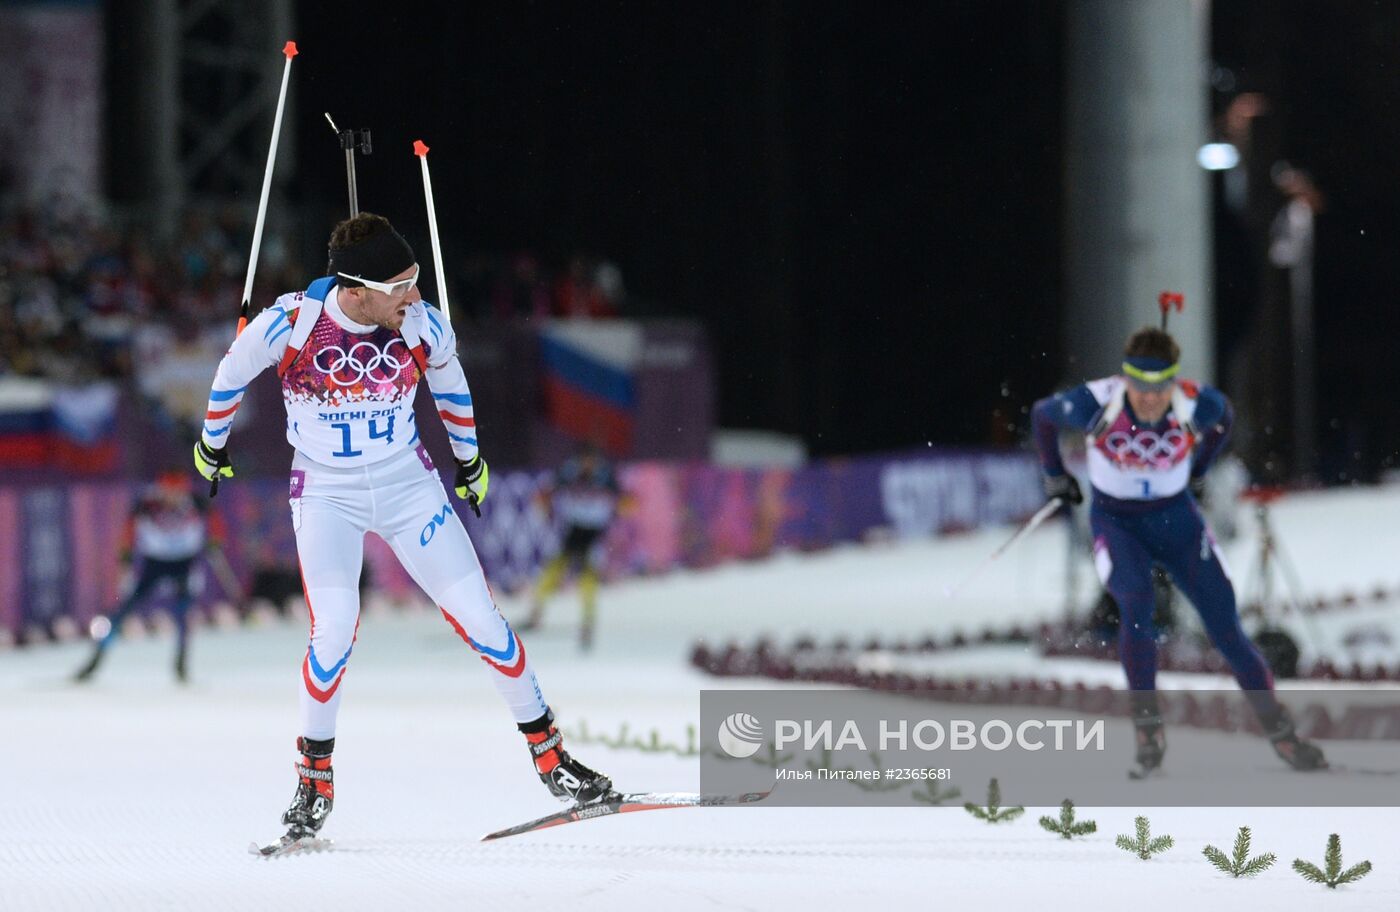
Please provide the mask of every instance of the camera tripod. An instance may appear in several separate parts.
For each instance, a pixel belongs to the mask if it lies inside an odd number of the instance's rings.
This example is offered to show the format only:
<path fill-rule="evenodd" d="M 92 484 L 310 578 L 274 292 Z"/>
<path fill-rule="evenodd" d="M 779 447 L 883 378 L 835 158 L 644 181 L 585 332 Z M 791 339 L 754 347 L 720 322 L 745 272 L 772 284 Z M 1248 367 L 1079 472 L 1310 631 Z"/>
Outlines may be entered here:
<path fill-rule="evenodd" d="M 1252 503 L 1258 530 L 1258 550 L 1247 581 L 1241 592 L 1241 615 L 1259 617 L 1260 627 L 1252 638 L 1277 676 L 1296 677 L 1300 650 L 1294 638 L 1279 623 L 1286 616 L 1296 616 L 1307 639 L 1316 650 L 1322 642 L 1322 636 L 1308 601 L 1304 598 L 1300 579 L 1270 520 L 1269 506 L 1283 496 L 1281 488 L 1254 487 L 1245 491 L 1242 498 Z M 1283 583 L 1275 589 L 1275 576 Z"/>

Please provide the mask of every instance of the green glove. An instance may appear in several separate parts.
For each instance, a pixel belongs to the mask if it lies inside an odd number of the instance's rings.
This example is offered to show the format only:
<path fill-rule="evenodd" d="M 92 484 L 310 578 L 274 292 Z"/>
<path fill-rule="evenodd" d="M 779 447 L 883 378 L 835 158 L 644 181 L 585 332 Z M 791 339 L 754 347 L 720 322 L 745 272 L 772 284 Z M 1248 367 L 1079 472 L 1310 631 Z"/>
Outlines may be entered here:
<path fill-rule="evenodd" d="M 234 474 L 226 449 L 220 449 L 216 450 L 208 447 L 201 438 L 194 446 L 193 455 L 196 470 L 202 477 L 216 485 L 219 477 L 232 478 Z M 213 492 L 217 488 L 211 488 L 211 497 Z"/>
<path fill-rule="evenodd" d="M 468 462 L 456 460 L 457 468 L 454 484 L 454 489 L 458 497 L 468 501 L 476 516 L 482 516 L 478 505 L 485 499 L 489 485 L 489 470 L 484 460 L 478 455 Z"/>

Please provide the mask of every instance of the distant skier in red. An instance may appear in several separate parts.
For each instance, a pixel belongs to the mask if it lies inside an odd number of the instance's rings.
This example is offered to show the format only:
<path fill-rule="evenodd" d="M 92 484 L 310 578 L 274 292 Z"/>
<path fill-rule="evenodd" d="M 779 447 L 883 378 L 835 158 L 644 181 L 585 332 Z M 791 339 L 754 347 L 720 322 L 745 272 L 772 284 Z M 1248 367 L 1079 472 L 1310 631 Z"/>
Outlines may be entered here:
<path fill-rule="evenodd" d="M 74 675 L 77 681 L 89 681 L 96 672 L 108 649 L 118 636 L 123 621 L 149 597 L 157 594 L 164 584 L 174 590 L 172 614 L 178 632 L 174 669 L 177 680 L 183 683 L 188 679 L 188 610 L 202 588 L 202 573 L 196 561 L 210 544 L 222 541 L 223 529 L 217 516 L 206 513 L 206 502 L 195 496 L 192 485 L 184 473 L 163 474 L 144 490 L 126 524 L 121 553 L 122 564 L 129 568 L 139 559 L 139 570 L 131 590 L 108 619 L 108 628 L 97 637 L 90 660 Z"/>

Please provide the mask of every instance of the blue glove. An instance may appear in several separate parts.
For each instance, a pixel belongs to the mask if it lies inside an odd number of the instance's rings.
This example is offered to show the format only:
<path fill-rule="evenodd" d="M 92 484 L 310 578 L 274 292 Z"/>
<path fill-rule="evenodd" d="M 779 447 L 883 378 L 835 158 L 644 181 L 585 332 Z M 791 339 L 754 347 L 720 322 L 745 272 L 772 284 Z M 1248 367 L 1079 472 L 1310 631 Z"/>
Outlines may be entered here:
<path fill-rule="evenodd" d="M 1059 498 L 1069 505 L 1076 506 L 1083 503 L 1083 495 L 1079 485 L 1074 476 L 1067 474 L 1056 476 L 1046 474 L 1043 478 L 1043 486 L 1048 498 L 1052 499 Z"/>

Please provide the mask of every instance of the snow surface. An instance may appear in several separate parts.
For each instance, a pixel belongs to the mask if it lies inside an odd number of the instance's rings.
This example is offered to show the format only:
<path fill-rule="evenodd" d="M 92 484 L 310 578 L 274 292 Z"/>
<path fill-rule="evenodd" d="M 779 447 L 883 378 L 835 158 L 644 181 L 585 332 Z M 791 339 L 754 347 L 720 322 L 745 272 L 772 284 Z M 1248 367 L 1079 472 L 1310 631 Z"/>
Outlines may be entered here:
<path fill-rule="evenodd" d="M 0 909 L 687 909 L 852 909 L 899 902 L 915 908 L 1059 910 L 1120 904 L 1146 910 L 1400 910 L 1400 853 L 1396 809 L 1141 809 L 1177 847 L 1146 863 L 1114 847 L 1114 835 L 1132 832 L 1136 808 L 1079 809 L 1100 825 L 1097 835 L 1067 843 L 1038 828 L 1039 807 L 1013 823 L 989 827 L 956 808 L 662 810 L 588 822 L 483 845 L 480 834 L 558 809 L 535 778 L 522 743 L 480 665 L 433 611 L 391 612 L 367 610 L 344 689 L 336 758 L 338 804 L 324 833 L 336 846 L 328 853 L 267 861 L 246 854 L 250 840 L 272 841 L 295 782 L 291 769 L 304 623 L 297 620 L 200 633 L 192 648 L 193 681 L 178 687 L 169 673 L 171 642 L 160 637 L 117 644 L 94 684 L 67 683 L 88 647 L 73 643 L 0 653 Z M 757 635 L 913 636 L 1060 617 L 1064 604 L 1065 530 L 1055 523 L 1032 536 L 953 601 L 941 593 L 1002 540 L 1007 529 L 931 541 L 864 546 L 627 582 L 603 589 L 597 650 L 581 656 L 574 645 L 575 594 L 556 598 L 545 630 L 525 638 L 547 695 L 567 729 L 585 721 L 590 731 L 649 733 L 683 744 L 703 688 L 772 686 L 770 681 L 708 678 L 685 663 L 694 639 L 750 641 Z M 1275 509 L 1276 526 L 1311 596 L 1400 584 L 1400 488 L 1294 496 Z M 630 791 L 696 788 L 696 761 L 591 744 L 574 750 Z M 932 659 L 943 670 L 1056 672 L 1072 679 L 1121 681 L 1112 664 L 1057 662 L 1005 648 Z M 1319 863 L 1331 832 L 1341 833 L 1346 864 L 1371 859 L 1373 874 L 1336 892 L 1306 883 L 1288 868 L 1298 856 Z M 1229 851 L 1238 826 L 1252 826 L 1255 852 L 1275 851 L 1279 863 L 1253 881 L 1234 880 L 1212 869 L 1199 854 L 1207 842 Z M 1394 606 L 1328 616 L 1321 625 L 1328 653 L 1359 623 L 1400 630 Z M 1228 547 L 1238 578 L 1248 571 L 1252 544 L 1247 538 Z M 506 599 L 501 608 L 518 618 L 525 603 Z M 1185 675 L 1172 686 L 1207 683 Z"/>

